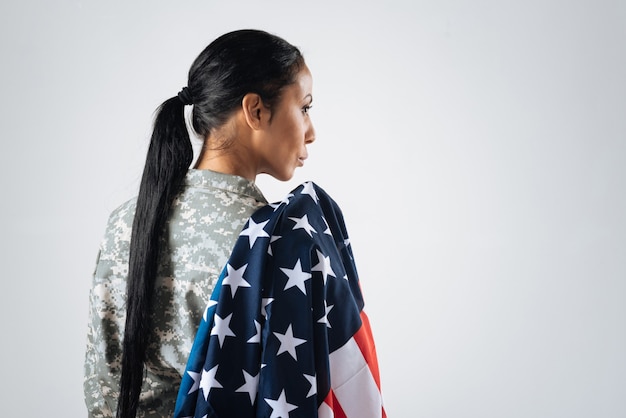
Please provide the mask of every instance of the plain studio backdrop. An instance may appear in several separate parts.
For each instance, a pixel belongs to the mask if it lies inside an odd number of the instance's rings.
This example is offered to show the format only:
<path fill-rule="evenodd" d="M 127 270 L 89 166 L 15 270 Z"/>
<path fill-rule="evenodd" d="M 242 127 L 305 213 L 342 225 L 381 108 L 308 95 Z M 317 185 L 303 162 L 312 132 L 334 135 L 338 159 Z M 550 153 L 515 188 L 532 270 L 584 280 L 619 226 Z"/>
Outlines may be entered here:
<path fill-rule="evenodd" d="M 311 114 L 318 133 L 308 161 L 291 182 L 281 183 L 261 175 L 257 181 L 270 201 L 279 200 L 301 181 L 313 180 L 334 197 L 344 211 L 378 348 L 386 407 L 390 417 L 496 418 L 559 417 L 626 417 L 626 3 L 620 0 L 440 1 L 133 1 L 3 1 L 0 8 L 2 170 L 1 240 L 2 417 L 83 417 L 82 373 L 87 317 L 87 298 L 98 245 L 110 210 L 136 193 L 155 108 L 184 87 L 191 62 L 212 39 L 232 29 L 259 28 L 278 34 L 302 49 L 314 77 L 314 107 Z"/>

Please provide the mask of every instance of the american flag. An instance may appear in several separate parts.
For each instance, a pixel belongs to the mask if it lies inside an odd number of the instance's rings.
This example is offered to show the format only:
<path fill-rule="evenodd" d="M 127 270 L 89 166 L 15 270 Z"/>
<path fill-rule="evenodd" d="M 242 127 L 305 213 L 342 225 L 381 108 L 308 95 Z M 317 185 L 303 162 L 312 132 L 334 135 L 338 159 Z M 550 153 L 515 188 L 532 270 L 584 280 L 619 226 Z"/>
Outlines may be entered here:
<path fill-rule="evenodd" d="M 295 189 L 280 202 L 262 207 L 251 216 L 239 236 L 230 258 L 219 279 L 198 330 L 178 395 L 175 412 L 175 418 L 247 417 L 282 418 L 298 417 L 351 418 L 386 417 L 383 405 L 375 346 L 368 319 L 363 309 L 364 303 L 351 247 L 341 210 L 329 195 L 312 182 L 306 182 Z"/>

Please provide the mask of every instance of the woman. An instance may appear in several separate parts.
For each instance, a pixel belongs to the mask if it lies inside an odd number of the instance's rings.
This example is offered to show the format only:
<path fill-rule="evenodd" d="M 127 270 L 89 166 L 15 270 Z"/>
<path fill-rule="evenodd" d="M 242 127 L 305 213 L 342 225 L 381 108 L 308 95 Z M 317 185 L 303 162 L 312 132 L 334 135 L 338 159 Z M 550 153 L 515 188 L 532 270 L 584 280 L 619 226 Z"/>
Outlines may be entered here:
<path fill-rule="evenodd" d="M 306 146 L 315 140 L 314 129 L 308 114 L 312 102 L 311 75 L 299 50 L 279 37 L 257 30 L 242 30 L 226 34 L 213 41 L 195 60 L 189 72 L 188 85 L 178 95 L 165 101 L 158 110 L 138 196 L 112 212 L 99 255 L 90 297 L 90 321 L 85 367 L 85 395 L 90 417 L 120 416 L 163 417 L 172 415 L 177 392 L 196 330 L 216 279 L 227 260 L 238 233 L 252 213 L 267 202 L 254 183 L 257 173 L 267 173 L 280 180 L 288 180 L 307 157 Z M 193 105 L 191 120 L 194 131 L 205 140 L 194 169 L 189 169 L 194 155 L 184 119 L 184 105 Z"/>
<path fill-rule="evenodd" d="M 316 137 L 308 112 L 312 102 L 312 77 L 299 50 L 279 37 L 254 29 L 227 33 L 210 44 L 196 59 L 189 72 L 188 86 L 158 109 L 138 197 L 120 206 L 111 215 L 100 250 L 90 297 L 90 321 L 85 368 L 85 395 L 90 417 L 262 417 L 315 416 L 384 417 L 376 357 L 342 214 L 335 202 L 313 182 L 300 185 L 279 204 L 269 205 L 254 183 L 258 173 L 267 173 L 280 180 L 288 180 L 307 157 L 307 147 Z M 184 118 L 184 105 L 193 105 L 191 118 L 194 131 L 205 140 L 194 169 L 190 169 L 192 149 Z"/>

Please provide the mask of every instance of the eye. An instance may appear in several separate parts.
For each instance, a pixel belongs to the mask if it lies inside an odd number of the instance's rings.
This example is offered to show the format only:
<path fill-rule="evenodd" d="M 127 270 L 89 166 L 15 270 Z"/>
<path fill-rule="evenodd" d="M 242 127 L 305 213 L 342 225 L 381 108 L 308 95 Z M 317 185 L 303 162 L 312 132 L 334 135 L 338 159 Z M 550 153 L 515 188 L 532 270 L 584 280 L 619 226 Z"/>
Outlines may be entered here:
<path fill-rule="evenodd" d="M 302 108 L 302 112 L 307 115 L 312 107 L 312 105 L 307 105 Z"/>

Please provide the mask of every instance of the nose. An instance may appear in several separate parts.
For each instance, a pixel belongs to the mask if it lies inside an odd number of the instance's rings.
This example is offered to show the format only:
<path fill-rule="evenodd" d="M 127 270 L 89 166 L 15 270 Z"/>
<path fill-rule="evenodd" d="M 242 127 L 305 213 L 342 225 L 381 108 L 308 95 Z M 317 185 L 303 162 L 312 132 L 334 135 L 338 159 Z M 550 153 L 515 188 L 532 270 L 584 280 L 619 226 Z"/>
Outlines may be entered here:
<path fill-rule="evenodd" d="M 305 133 L 305 144 L 309 144 L 315 141 L 315 130 L 312 122 L 309 117 L 308 121 L 308 125 L 307 129 Z"/>

